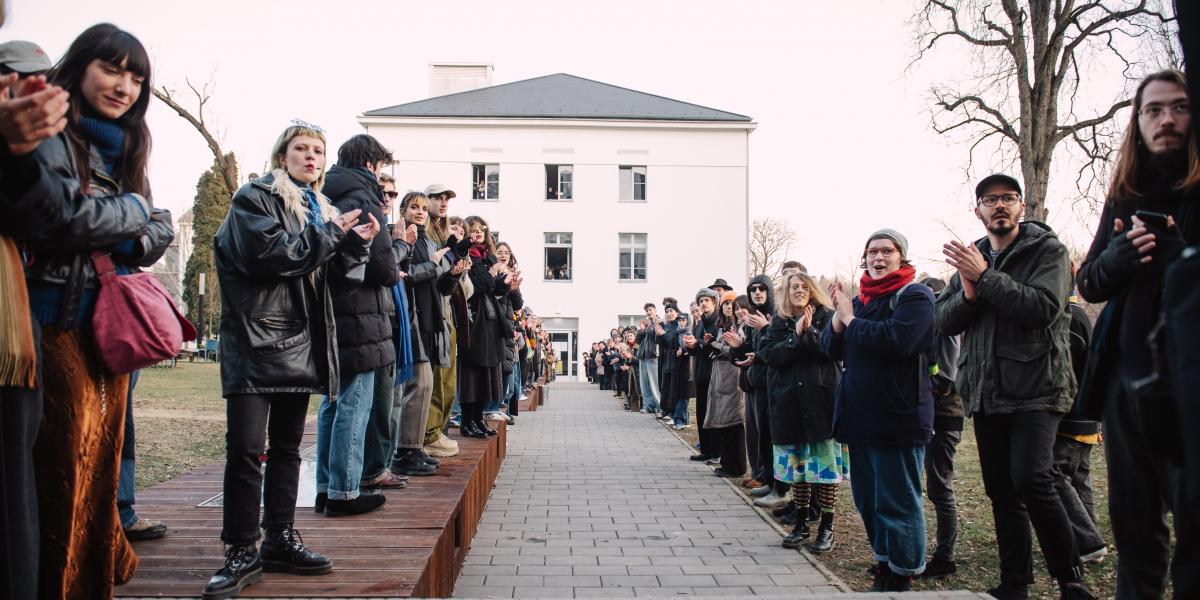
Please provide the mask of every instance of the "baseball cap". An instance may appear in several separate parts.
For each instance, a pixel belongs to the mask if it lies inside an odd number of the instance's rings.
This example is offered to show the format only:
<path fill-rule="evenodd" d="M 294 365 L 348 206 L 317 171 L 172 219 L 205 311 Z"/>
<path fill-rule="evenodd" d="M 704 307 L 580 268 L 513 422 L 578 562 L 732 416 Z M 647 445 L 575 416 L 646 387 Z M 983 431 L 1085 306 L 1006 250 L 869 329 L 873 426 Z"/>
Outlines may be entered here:
<path fill-rule="evenodd" d="M 1020 183 L 1014 178 L 1008 175 L 1002 174 L 993 174 L 986 177 L 978 183 L 975 189 L 975 198 L 978 199 L 982 197 L 985 190 L 992 185 L 1001 184 L 1014 189 L 1018 194 L 1022 194 Z"/>
<path fill-rule="evenodd" d="M 46 52 L 39 46 L 33 42 L 17 40 L 0 44 L 0 64 L 15 72 L 23 74 L 34 74 L 49 70 L 52 64 Z"/>
<path fill-rule="evenodd" d="M 426 187 L 424 191 L 425 195 L 428 196 L 446 194 L 451 198 L 456 197 L 456 193 L 444 185 L 439 183 L 434 183 Z"/>

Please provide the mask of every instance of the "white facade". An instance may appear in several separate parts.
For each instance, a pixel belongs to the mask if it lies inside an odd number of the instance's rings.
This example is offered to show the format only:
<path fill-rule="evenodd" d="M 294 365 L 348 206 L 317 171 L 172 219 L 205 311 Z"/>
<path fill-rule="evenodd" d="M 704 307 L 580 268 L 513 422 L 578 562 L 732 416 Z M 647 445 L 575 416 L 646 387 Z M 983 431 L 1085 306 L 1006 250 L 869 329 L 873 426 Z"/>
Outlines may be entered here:
<path fill-rule="evenodd" d="M 550 330 L 578 327 L 572 363 L 597 340 L 605 339 L 621 315 L 640 315 L 645 301 L 660 305 L 664 296 L 675 296 L 685 307 L 697 290 L 721 276 L 737 289 L 745 284 L 748 219 L 748 142 L 755 123 L 590 119 L 497 119 L 433 117 L 362 117 L 358 120 L 393 153 L 398 162 L 393 169 L 399 191 L 424 189 L 429 183 L 443 183 L 458 194 L 450 205 L 450 215 L 483 217 L 502 240 L 511 244 L 525 278 L 522 288 L 527 304 L 550 323 Z M 640 282 L 618 278 L 618 240 L 621 233 L 647 234 L 646 279 Z M 571 280 L 545 280 L 544 234 L 552 232 L 572 233 Z M 472 200 L 473 164 L 499 164 L 499 195 L 497 200 Z M 546 164 L 573 165 L 573 197 L 569 200 L 547 200 Z M 620 166 L 646 166 L 646 200 L 620 200 Z M 568 336 L 559 336 L 568 352 Z"/>

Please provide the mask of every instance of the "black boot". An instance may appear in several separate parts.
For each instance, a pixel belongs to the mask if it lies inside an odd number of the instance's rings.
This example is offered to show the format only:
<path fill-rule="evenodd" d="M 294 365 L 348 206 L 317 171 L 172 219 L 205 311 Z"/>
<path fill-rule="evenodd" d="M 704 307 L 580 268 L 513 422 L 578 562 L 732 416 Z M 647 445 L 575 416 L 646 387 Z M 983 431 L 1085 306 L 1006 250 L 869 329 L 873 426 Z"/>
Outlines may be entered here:
<path fill-rule="evenodd" d="M 487 434 L 480 430 L 479 430 L 474 421 L 469 421 L 464 419 L 460 427 L 460 434 L 465 437 L 472 438 L 486 438 Z"/>
<path fill-rule="evenodd" d="M 481 419 L 477 419 L 475 422 L 476 426 L 481 430 L 488 436 L 493 436 L 498 435 L 496 431 L 487 426 L 485 421 Z"/>
<path fill-rule="evenodd" d="M 911 591 L 911 585 L 912 577 L 907 575 L 900 575 L 891 571 L 888 575 L 886 584 L 883 591 L 888 592 L 904 592 Z"/>
<path fill-rule="evenodd" d="M 782 542 L 782 547 L 792 549 L 800 548 L 804 541 L 808 539 L 811 535 L 807 522 L 800 521 L 796 523 L 791 534 L 784 538 Z"/>
<path fill-rule="evenodd" d="M 324 513 L 328 499 L 327 492 L 321 492 L 316 494 L 314 505 L 314 513 Z"/>
<path fill-rule="evenodd" d="M 327 500 L 326 507 L 324 513 L 326 517 L 340 517 L 367 513 L 379 509 L 386 501 L 386 497 L 381 494 L 361 494 L 357 497 L 349 500 Z"/>
<path fill-rule="evenodd" d="M 246 587 L 261 580 L 263 568 L 259 553 L 254 543 L 245 545 L 231 546 L 226 552 L 226 558 L 224 566 L 213 575 L 205 586 L 202 596 L 204 600 L 225 600 L 234 597 Z"/>
<path fill-rule="evenodd" d="M 431 476 L 436 472 L 437 468 L 427 463 L 422 459 L 418 449 L 398 448 L 393 456 L 391 466 L 391 471 L 396 474 L 410 476 Z"/>
<path fill-rule="evenodd" d="M 423 449 L 417 448 L 416 452 L 422 461 L 430 465 L 436 467 L 442 463 L 439 459 L 432 457 L 425 453 Z"/>
<path fill-rule="evenodd" d="M 772 511 L 774 517 L 781 518 L 797 511 L 793 502 L 789 502 L 783 506 Z"/>
<path fill-rule="evenodd" d="M 874 567 L 874 577 L 872 585 L 867 592 L 885 592 L 889 577 L 892 573 L 887 563 L 879 560 Z"/>
<path fill-rule="evenodd" d="M 815 553 L 822 553 L 830 551 L 834 546 L 834 539 L 833 522 L 834 512 L 822 512 L 819 526 L 814 541 L 808 547 L 809 551 Z"/>
<path fill-rule="evenodd" d="M 997 600 L 1028 600 L 1029 596 L 1028 589 L 1028 585 L 1002 582 L 996 587 L 990 589 L 986 592 Z"/>
<path fill-rule="evenodd" d="M 298 575 L 323 575 L 332 571 L 332 563 L 328 558 L 305 547 L 298 532 L 289 525 L 279 530 L 267 530 L 261 548 L 262 569 L 267 572 L 282 572 Z"/>
<path fill-rule="evenodd" d="M 1083 578 L 1082 566 L 1078 563 L 1073 569 L 1069 577 L 1058 580 L 1061 600 L 1096 600 L 1095 596 L 1088 589 L 1084 583 Z"/>
<path fill-rule="evenodd" d="M 809 523 L 816 523 L 820 521 L 822 515 L 822 511 L 821 507 L 816 504 L 810 504 L 806 517 Z"/>

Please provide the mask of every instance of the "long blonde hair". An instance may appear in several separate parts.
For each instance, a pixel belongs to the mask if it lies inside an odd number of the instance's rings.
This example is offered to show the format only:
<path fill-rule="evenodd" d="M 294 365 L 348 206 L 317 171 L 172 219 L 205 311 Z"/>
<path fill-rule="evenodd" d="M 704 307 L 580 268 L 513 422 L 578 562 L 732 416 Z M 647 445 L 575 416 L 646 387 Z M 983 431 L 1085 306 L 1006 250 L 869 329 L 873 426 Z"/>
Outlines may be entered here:
<path fill-rule="evenodd" d="M 832 309 L 832 302 L 826 293 L 811 276 L 805 273 L 791 273 L 784 278 L 776 292 L 777 296 L 778 314 L 785 318 L 795 318 L 804 307 L 793 307 L 789 292 L 792 281 L 798 279 L 802 281 L 809 289 L 809 304 L 816 304 Z"/>
<path fill-rule="evenodd" d="M 285 129 L 274 144 L 270 161 L 274 178 L 271 188 L 272 192 L 280 196 L 288 209 L 296 215 L 302 224 L 308 220 L 309 206 L 298 186 L 293 183 L 287 172 L 284 158 L 289 144 L 295 138 L 301 136 L 313 137 L 320 140 L 322 144 L 327 144 L 323 132 L 307 125 L 292 125 Z M 317 179 L 311 186 L 317 198 L 324 222 L 330 220 L 341 214 L 320 191 L 323 186 L 326 171 L 323 167 Z"/>

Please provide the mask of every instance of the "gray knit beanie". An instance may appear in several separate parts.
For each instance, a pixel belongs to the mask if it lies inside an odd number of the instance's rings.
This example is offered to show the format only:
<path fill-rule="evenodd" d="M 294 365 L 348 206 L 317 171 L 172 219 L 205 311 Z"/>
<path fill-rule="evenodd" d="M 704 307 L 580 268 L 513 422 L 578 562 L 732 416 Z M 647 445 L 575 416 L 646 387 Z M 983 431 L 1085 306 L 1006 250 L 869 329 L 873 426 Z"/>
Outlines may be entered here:
<path fill-rule="evenodd" d="M 866 253 L 866 248 L 873 240 L 886 238 L 892 240 L 900 251 L 902 260 L 908 260 L 908 242 L 905 236 L 896 230 L 889 228 L 883 228 L 870 235 L 864 247 L 863 256 L 865 259 Z"/>
<path fill-rule="evenodd" d="M 719 293 L 715 290 L 706 287 L 702 288 L 696 293 L 695 300 L 698 303 L 701 297 L 708 297 L 712 299 L 716 303 L 719 298 Z"/>

